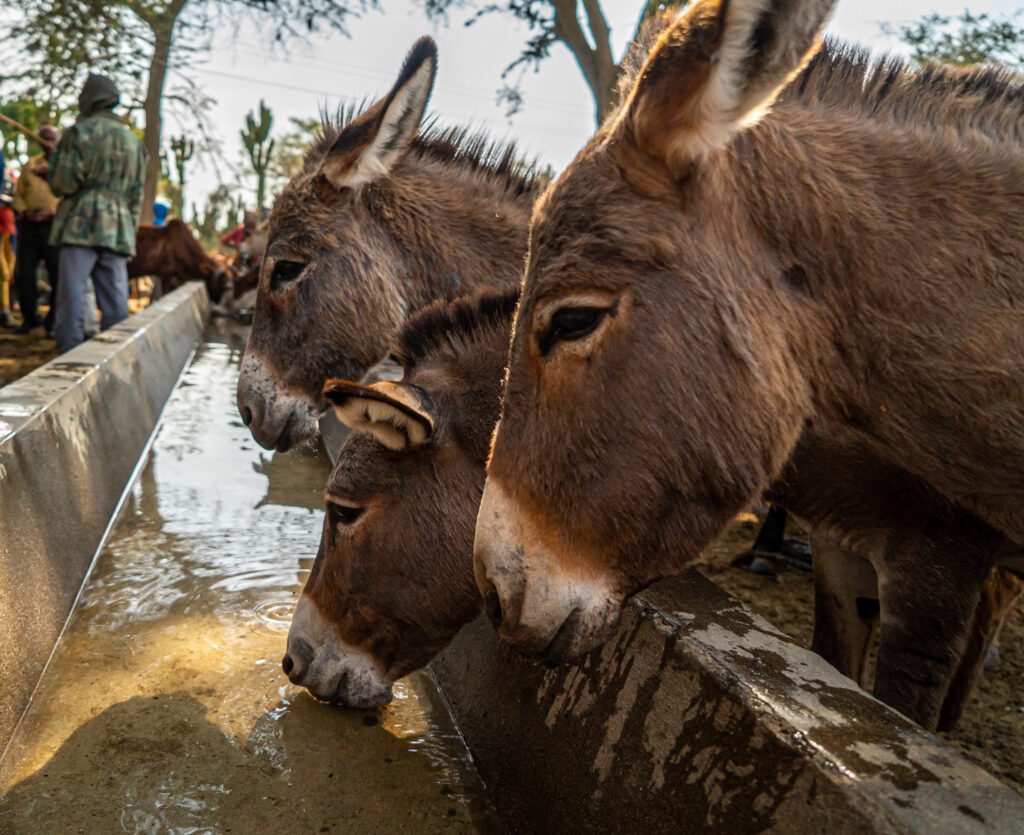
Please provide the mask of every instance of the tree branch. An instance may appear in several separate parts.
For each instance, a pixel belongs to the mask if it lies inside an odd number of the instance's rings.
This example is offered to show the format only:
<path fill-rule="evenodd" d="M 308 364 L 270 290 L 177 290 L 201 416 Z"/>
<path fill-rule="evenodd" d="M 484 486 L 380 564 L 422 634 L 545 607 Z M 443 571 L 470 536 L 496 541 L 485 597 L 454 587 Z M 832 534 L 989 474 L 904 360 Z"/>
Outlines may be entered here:
<path fill-rule="evenodd" d="M 551 0 L 555 11 L 554 30 L 557 38 L 563 42 L 571 51 L 585 76 L 590 87 L 596 92 L 596 87 L 599 82 L 595 52 L 590 46 L 576 16 L 576 0 Z"/>
<path fill-rule="evenodd" d="M 592 35 L 597 61 L 608 66 L 614 67 L 616 63 L 612 54 L 610 28 L 597 0 L 583 0 L 583 5 L 587 15 L 588 25 Z"/>

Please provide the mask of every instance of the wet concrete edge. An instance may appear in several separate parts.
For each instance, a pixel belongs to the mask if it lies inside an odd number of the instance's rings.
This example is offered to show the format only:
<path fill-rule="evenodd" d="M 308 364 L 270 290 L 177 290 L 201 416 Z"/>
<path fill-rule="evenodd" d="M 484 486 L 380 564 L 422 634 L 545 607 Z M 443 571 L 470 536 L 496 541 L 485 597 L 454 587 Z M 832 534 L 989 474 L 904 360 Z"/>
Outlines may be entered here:
<path fill-rule="evenodd" d="M 210 311 L 204 285 L 190 282 L 129 319 L 0 390 L 0 752 L 4 751 L 55 645 L 114 513 L 157 424 L 161 412 L 202 333 Z"/>
<path fill-rule="evenodd" d="M 431 666 L 501 815 L 514 831 L 776 832 L 900 832 L 913 833 L 1020 832 L 1024 799 L 940 741 L 883 705 L 695 571 L 654 586 L 630 602 L 616 638 L 578 663 L 550 670 L 517 655 L 497 638 L 486 619 L 474 621 Z"/>

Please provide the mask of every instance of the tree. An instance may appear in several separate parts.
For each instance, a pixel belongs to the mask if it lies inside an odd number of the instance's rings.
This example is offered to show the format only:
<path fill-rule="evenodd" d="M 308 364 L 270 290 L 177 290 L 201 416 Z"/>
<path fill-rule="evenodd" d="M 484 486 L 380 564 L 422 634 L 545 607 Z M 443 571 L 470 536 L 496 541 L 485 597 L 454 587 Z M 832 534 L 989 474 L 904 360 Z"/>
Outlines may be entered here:
<path fill-rule="evenodd" d="M 221 185 L 207 196 L 203 214 L 200 218 L 194 203 L 192 210 L 193 219 L 192 223 L 203 246 L 208 250 L 215 248 L 219 243 L 221 228 L 231 228 L 237 224 L 231 216 L 232 206 L 232 189 L 226 185 Z"/>
<path fill-rule="evenodd" d="M 277 191 L 302 170 L 304 158 L 307 150 L 321 129 L 321 118 L 297 118 L 293 117 L 288 120 L 292 128 L 288 132 L 277 137 L 275 150 L 268 167 L 268 182 L 272 191 Z"/>
<path fill-rule="evenodd" d="M 623 64 L 614 58 L 611 40 L 611 30 L 599 0 L 500 0 L 481 6 L 466 25 L 470 25 L 483 16 L 496 13 L 507 14 L 526 23 L 531 35 L 518 57 L 502 73 L 503 86 L 498 93 L 499 100 L 504 102 L 509 115 L 519 112 L 523 105 L 521 89 L 522 74 L 529 68 L 538 69 L 556 44 L 561 44 L 572 54 L 591 92 L 594 102 L 596 123 L 600 123 L 617 103 L 617 84 Z M 633 41 L 645 22 L 661 11 L 679 9 L 685 6 L 689 0 L 642 0 L 633 36 Z M 453 6 L 474 6 L 474 0 L 425 0 L 425 9 L 428 15 L 437 18 L 444 18 Z"/>
<path fill-rule="evenodd" d="M 896 27 L 885 25 L 883 31 L 898 38 L 910 47 L 913 59 L 921 64 L 930 61 L 958 66 L 990 64 L 1021 65 L 1024 61 L 1024 29 L 1017 24 L 1020 14 L 996 18 L 984 13 L 978 14 L 965 10 L 962 14 L 954 16 L 929 14 L 914 22 Z"/>
<path fill-rule="evenodd" d="M 53 103 L 36 101 L 28 98 L 20 98 L 2 102 L 0 106 L 0 113 L 35 131 L 44 124 L 57 124 L 61 114 Z M 8 161 L 23 160 L 30 155 L 38 154 L 42 150 L 37 143 L 29 139 L 15 129 L 4 124 L 0 124 L 0 132 L 3 136 L 2 150 Z"/>
<path fill-rule="evenodd" d="M 252 111 L 246 115 L 246 127 L 240 133 L 243 144 L 247 151 L 254 171 L 257 178 L 257 209 L 263 209 L 265 201 L 267 173 L 274 146 L 274 140 L 269 138 L 273 120 L 272 113 L 261 98 L 259 105 L 259 121 L 257 122 Z"/>
<path fill-rule="evenodd" d="M 179 217 L 184 217 L 186 176 L 186 165 L 192 159 L 195 149 L 194 142 L 182 135 L 171 139 L 170 145 L 177 181 L 177 199 L 174 207 Z"/>
<path fill-rule="evenodd" d="M 186 69 L 191 58 L 208 51 L 212 17 L 225 8 L 250 14 L 279 42 L 328 27 L 345 33 L 347 19 L 374 4 L 374 0 L 19 0 L 4 52 L 7 56 L 0 72 L 0 87 L 16 89 L 30 97 L 67 103 L 75 97 L 86 68 L 95 67 L 114 77 L 123 89 L 128 107 L 141 107 L 145 117 L 144 144 L 149 154 L 143 200 L 144 220 L 151 219 L 151 209 L 160 175 L 161 137 L 169 69 Z M 197 101 L 194 88 L 173 94 L 180 105 L 195 114 Z"/>

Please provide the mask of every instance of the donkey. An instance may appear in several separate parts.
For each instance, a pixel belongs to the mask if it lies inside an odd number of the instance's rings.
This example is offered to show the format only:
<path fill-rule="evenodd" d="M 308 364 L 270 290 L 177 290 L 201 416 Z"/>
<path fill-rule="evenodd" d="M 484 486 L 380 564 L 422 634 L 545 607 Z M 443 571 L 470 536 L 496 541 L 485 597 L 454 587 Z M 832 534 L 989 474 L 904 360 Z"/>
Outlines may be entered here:
<path fill-rule="evenodd" d="M 328 381 L 324 391 L 340 419 L 354 430 L 344 444 L 326 487 L 327 510 L 320 547 L 293 620 L 282 666 L 289 678 L 321 699 L 367 708 L 390 701 L 392 682 L 427 663 L 481 609 L 472 571 L 472 542 L 491 433 L 498 417 L 502 378 L 518 287 L 500 292 L 493 290 L 448 304 L 437 302 L 411 317 L 398 335 L 396 353 L 404 372 L 401 382 L 379 382 L 369 386 L 340 381 Z"/>
<path fill-rule="evenodd" d="M 412 311 L 435 299 L 450 299 L 483 286 L 511 285 L 521 278 L 529 214 L 542 180 L 532 166 L 518 159 L 514 144 L 497 144 L 467 130 L 421 126 L 436 72 L 437 50 L 433 40 L 424 37 L 413 46 L 390 93 L 363 112 L 343 112 L 335 123 L 325 119 L 320 138 L 307 152 L 302 171 L 289 182 L 274 205 L 258 289 L 251 336 L 242 363 L 237 400 L 240 414 L 260 445 L 282 451 L 317 432 L 317 417 L 327 405 L 320 390 L 329 377 L 356 379 L 386 355 L 390 336 Z"/>
<path fill-rule="evenodd" d="M 894 60 L 873 64 L 859 52 L 818 45 L 831 0 L 700 0 L 661 38 L 626 101 L 534 208 L 523 294 L 514 329 L 501 420 L 495 435 L 476 533 L 476 578 L 501 635 L 521 649 L 560 661 L 600 644 L 613 632 L 624 599 L 659 577 L 677 572 L 738 512 L 772 484 L 795 495 L 793 477 L 840 481 L 849 503 L 810 524 L 833 522 L 834 543 L 854 545 L 877 572 L 881 634 L 879 666 L 911 681 L 885 700 L 932 728 L 985 580 L 994 564 L 1018 556 L 1024 527 L 1024 307 L 1024 243 L 1016 232 L 1024 222 L 1021 83 L 1000 71 L 911 70 Z M 913 503 L 971 550 L 919 549 L 921 528 L 900 548 L 907 521 L 897 495 L 857 488 L 867 474 L 893 474 L 916 492 Z M 855 455 L 844 471 L 829 474 L 785 466 L 823 456 L 833 445 Z M 636 357 L 654 358 L 660 365 L 640 367 Z"/>
<path fill-rule="evenodd" d="M 430 661 L 481 608 L 472 569 L 473 528 L 482 491 L 490 436 L 498 418 L 502 378 L 517 291 L 487 291 L 446 304 L 439 301 L 412 316 L 397 336 L 396 354 L 404 371 L 402 381 L 365 384 L 329 380 L 324 392 L 340 419 L 354 431 L 343 447 L 326 489 L 328 511 L 316 561 L 297 609 L 282 667 L 291 680 L 325 700 L 366 708 L 389 701 L 393 681 Z M 996 600 L 978 610 L 972 636 L 943 709 L 943 726 L 952 726 L 967 699 L 987 648 L 999 627 L 999 617 L 1010 601 Z M 842 602 L 822 592 L 827 620 L 846 614 Z M 892 675 L 883 669 L 878 678 L 887 685 Z M 993 584 L 993 596 L 1004 590 Z M 863 657 L 850 663 L 861 667 Z"/>

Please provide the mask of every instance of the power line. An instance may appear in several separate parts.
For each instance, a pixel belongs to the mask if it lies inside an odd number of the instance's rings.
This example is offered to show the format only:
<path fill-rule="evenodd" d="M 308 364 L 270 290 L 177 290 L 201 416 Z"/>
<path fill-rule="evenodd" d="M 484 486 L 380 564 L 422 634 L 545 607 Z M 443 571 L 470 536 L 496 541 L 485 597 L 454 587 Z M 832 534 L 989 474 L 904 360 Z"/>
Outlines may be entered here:
<path fill-rule="evenodd" d="M 362 65 L 339 61 L 333 61 L 318 57 L 314 59 L 307 59 L 307 63 L 293 61 L 289 58 L 282 62 L 290 66 L 306 66 L 317 69 L 321 68 L 338 69 L 352 75 L 388 82 L 394 80 L 394 74 Z M 529 100 L 530 106 L 551 110 L 561 113 L 572 113 L 578 115 L 592 117 L 592 111 L 566 105 L 562 102 L 530 95 Z M 460 92 L 494 102 L 494 90 L 481 87 L 450 82 L 446 81 L 438 87 L 449 91 Z M 239 38 L 236 42 L 244 44 L 250 49 L 237 49 L 236 52 L 255 57 L 265 57 L 266 51 L 254 42 Z"/>
<path fill-rule="evenodd" d="M 346 99 L 351 97 L 344 96 L 322 89 L 318 89 L 296 85 L 249 76 L 194 66 L 190 71 L 238 81 L 286 90 L 293 92 L 301 92 L 325 97 Z M 552 135 L 576 138 L 580 136 L 579 132 L 552 125 L 521 123 L 519 127 Z"/>

